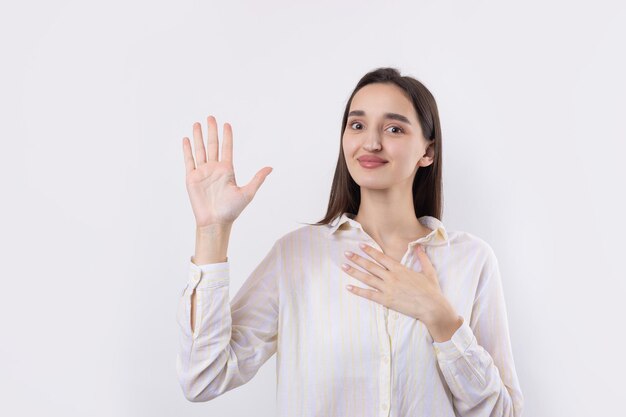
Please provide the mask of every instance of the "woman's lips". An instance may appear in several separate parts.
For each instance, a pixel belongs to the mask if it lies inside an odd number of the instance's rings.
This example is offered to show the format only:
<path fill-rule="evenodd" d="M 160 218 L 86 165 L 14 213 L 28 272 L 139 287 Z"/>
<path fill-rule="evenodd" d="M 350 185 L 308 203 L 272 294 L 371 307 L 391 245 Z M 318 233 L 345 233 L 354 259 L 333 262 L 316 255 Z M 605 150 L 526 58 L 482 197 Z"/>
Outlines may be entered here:
<path fill-rule="evenodd" d="M 363 161 L 359 160 L 359 163 L 362 167 L 370 169 L 379 167 L 387 163 L 388 162 L 381 162 L 367 161 Z"/>

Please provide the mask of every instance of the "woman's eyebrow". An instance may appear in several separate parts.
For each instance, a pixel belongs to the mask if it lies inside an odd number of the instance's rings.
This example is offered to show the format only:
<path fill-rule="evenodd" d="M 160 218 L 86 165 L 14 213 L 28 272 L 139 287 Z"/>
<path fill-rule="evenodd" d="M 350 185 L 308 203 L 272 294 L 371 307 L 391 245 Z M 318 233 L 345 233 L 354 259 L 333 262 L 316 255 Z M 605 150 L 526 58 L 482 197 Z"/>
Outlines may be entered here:
<path fill-rule="evenodd" d="M 387 119 L 391 119 L 403 122 L 410 125 L 411 124 L 408 118 L 400 114 L 394 113 L 386 113 L 382 116 Z M 365 116 L 365 112 L 361 110 L 353 110 L 347 115 L 350 116 Z"/>

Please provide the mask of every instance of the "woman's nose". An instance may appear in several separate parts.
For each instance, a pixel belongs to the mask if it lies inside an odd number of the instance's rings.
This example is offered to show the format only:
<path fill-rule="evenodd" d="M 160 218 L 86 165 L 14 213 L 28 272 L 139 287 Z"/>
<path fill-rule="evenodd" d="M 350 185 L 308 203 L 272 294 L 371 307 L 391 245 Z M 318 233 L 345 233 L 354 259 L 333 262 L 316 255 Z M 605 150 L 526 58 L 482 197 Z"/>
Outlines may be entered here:
<path fill-rule="evenodd" d="M 370 139 L 366 141 L 364 145 L 364 148 L 369 151 L 378 150 L 381 148 L 381 144 L 379 140 L 374 140 Z"/>
<path fill-rule="evenodd" d="M 365 149 L 369 151 L 379 149 L 381 148 L 381 139 L 378 131 L 374 130 L 370 130 L 365 140 L 364 147 Z"/>

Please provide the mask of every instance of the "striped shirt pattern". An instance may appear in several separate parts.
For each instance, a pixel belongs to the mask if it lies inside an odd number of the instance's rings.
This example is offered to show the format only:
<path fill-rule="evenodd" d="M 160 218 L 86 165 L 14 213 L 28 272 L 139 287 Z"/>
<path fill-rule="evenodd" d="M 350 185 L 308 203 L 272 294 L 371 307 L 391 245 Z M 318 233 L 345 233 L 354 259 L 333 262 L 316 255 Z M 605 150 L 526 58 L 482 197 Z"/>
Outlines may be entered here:
<path fill-rule="evenodd" d="M 521 417 L 523 397 L 514 364 L 502 283 L 497 259 L 489 243 L 467 232 L 447 231 L 440 220 L 429 215 L 417 219 L 432 232 L 410 243 L 400 263 L 416 271 L 421 271 L 416 245 L 422 245 L 437 274 L 442 292 L 464 322 L 447 342 L 435 342 L 422 322 L 348 291 L 346 284 L 373 289 L 341 269 L 341 263 L 347 263 L 343 252 L 349 250 L 371 260 L 357 245 L 363 241 L 382 252 L 381 248 L 362 228 L 351 213 L 344 213 L 327 225 L 305 225 L 278 238 L 229 303 L 229 261 L 203 265 L 189 264 L 189 278 L 181 297 L 177 313 L 180 335 L 176 366 L 179 382 L 186 398 L 195 402 L 209 401 L 249 381 L 272 355 L 276 354 L 277 408 L 279 416 L 354 416 L 399 417 L 414 416 L 461 417 L 498 416 Z M 196 290 L 195 330 L 190 325 L 191 295 Z"/>

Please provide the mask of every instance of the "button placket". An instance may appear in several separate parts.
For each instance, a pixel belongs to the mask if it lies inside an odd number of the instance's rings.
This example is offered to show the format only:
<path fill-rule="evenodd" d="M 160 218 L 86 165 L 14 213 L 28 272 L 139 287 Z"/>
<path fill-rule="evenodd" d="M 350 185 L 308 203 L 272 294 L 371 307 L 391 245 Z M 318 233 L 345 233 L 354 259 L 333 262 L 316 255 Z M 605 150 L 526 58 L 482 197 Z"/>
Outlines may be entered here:
<path fill-rule="evenodd" d="M 390 403 L 391 377 L 390 351 L 391 349 L 389 331 L 388 330 L 387 319 L 392 311 L 389 308 L 377 303 L 376 308 L 378 319 L 378 324 L 379 338 L 380 342 L 379 346 L 382 356 L 380 364 L 380 373 L 379 379 L 381 416 L 387 417 L 389 411 Z M 383 252 L 379 245 L 360 227 L 360 224 L 356 223 L 366 238 L 367 243 L 381 252 Z M 403 262 L 408 253 L 403 257 Z"/>
<path fill-rule="evenodd" d="M 378 304 L 376 308 L 378 318 L 377 323 L 379 339 L 379 349 L 381 355 L 379 365 L 379 402 L 381 409 L 381 416 L 387 416 L 389 407 L 391 383 L 390 366 L 390 339 L 387 330 L 386 322 L 385 318 L 386 314 L 385 310 L 382 305 Z"/>
<path fill-rule="evenodd" d="M 391 372 L 390 361 L 391 347 L 389 334 L 386 326 L 383 326 L 381 333 L 381 351 L 382 355 L 380 365 L 380 403 L 385 416 L 389 407 L 391 384 Z"/>

